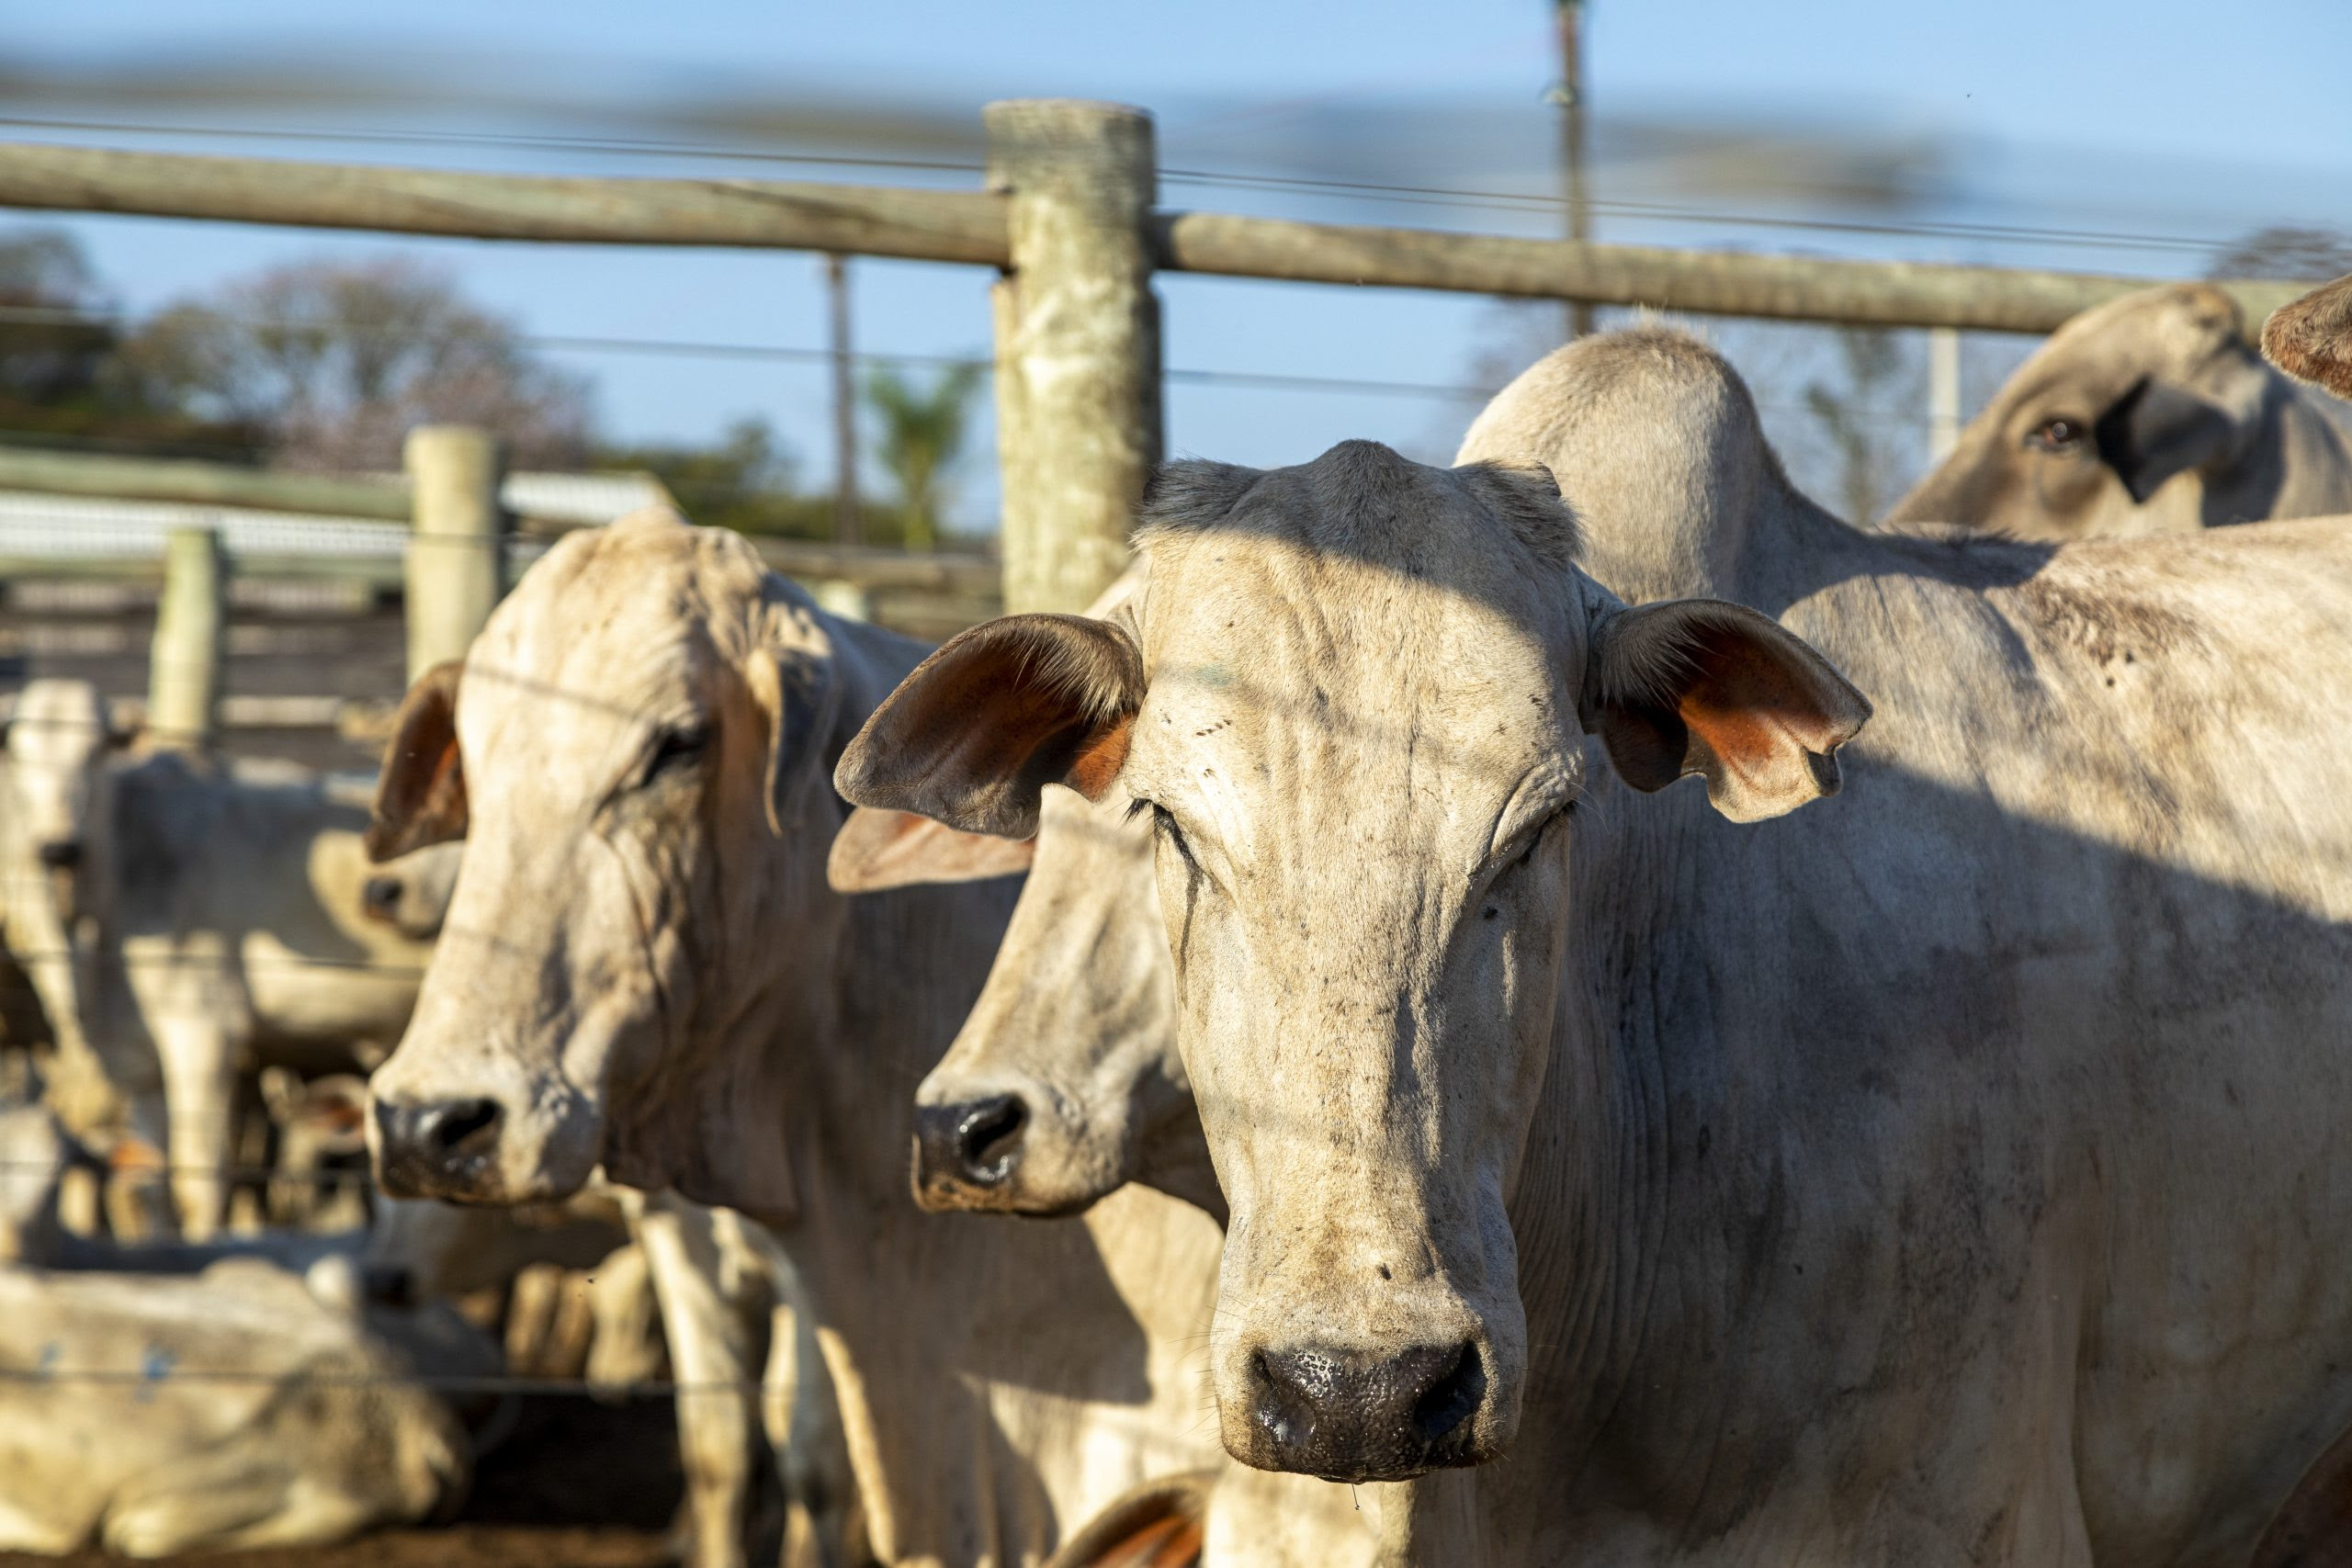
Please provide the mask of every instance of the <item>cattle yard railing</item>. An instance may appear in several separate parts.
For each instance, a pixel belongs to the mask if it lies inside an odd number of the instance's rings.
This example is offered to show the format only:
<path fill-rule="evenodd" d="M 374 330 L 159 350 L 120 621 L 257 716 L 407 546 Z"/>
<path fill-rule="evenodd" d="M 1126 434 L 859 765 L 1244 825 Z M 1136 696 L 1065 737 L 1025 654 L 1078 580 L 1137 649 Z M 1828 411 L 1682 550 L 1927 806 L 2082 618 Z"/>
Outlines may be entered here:
<path fill-rule="evenodd" d="M 1003 606 L 1013 610 L 1082 608 L 1123 566 L 1132 513 L 1161 450 L 1159 319 L 1151 277 L 1163 271 L 1521 297 L 1792 321 L 2039 333 L 2151 279 L 2044 271 L 1774 256 L 1318 223 L 1157 208 L 1154 122 L 1138 108 L 1069 100 L 1018 100 L 983 110 L 989 153 L 981 191 L 927 190 L 761 180 L 532 176 L 17 144 L 0 145 L 0 206 L 526 242 L 797 249 L 994 266 L 1001 274 L 992 299 L 1001 491 Z M 2255 322 L 2308 286 L 2264 279 L 2222 282 Z M 456 596 L 481 606 L 480 581 Z M 445 549 L 446 559 L 495 552 Z"/>

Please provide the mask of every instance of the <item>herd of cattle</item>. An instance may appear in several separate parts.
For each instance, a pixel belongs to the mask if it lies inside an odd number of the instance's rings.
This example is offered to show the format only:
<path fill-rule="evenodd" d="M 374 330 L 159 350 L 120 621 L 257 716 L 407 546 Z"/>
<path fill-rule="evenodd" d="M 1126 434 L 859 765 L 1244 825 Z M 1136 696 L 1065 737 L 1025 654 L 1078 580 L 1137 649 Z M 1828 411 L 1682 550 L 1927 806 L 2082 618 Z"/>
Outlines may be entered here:
<path fill-rule="evenodd" d="M 448 1513 L 501 1424 L 502 1345 L 450 1303 L 537 1265 L 594 1266 L 597 1376 L 674 1379 L 695 1568 L 786 1564 L 2316 1563 L 2352 1556 L 2352 451 L 2325 400 L 2264 362 L 2226 296 L 2191 285 L 2122 299 L 2055 333 L 1886 520 L 1849 527 L 1788 483 L 1733 367 L 1695 340 L 1651 328 L 1571 343 L 1497 396 L 1446 469 L 1354 441 L 1291 469 L 1171 464 L 1143 511 L 1136 565 L 1087 616 L 1010 615 L 931 649 L 820 610 L 736 536 L 656 511 L 568 536 L 523 576 L 463 660 L 415 682 L 373 786 L 124 742 L 86 684 L 34 682 L 8 720 L 0 829 L 0 929 L 48 1043 L 12 1060 L 0 1134 L 0 1548 L 144 1553 L 328 1540 Z M 2352 398 L 2352 277 L 2271 319 L 2270 359 Z M 365 1145 L 378 1192 L 365 1206 L 315 1195 Z"/>

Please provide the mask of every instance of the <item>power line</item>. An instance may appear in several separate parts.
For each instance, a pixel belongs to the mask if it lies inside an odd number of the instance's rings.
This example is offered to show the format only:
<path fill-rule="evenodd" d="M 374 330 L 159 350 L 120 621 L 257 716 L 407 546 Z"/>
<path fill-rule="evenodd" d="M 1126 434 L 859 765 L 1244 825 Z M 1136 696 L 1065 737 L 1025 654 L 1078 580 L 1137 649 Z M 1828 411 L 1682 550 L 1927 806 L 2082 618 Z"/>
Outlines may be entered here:
<path fill-rule="evenodd" d="M 1193 367 L 1171 367 L 1163 371 L 1164 378 L 1176 384 L 1453 400 L 1487 399 L 1497 394 L 1498 386 L 1243 371 Z M 796 345 L 567 334 L 517 333 L 514 342 L 547 352 L 622 353 L 823 365 L 831 358 L 831 350 Z M 857 362 L 920 368 L 976 368 L 993 373 L 993 361 L 981 357 L 861 350 L 852 356 Z M 121 324 L 124 316 L 63 308 L 0 306 L 0 322 L 21 321 L 36 324 Z M 299 331 L 310 325 L 232 317 L 238 324 L 260 330 Z"/>
<path fill-rule="evenodd" d="M 709 143 L 538 134 L 239 127 L 0 115 L 0 127 L 116 134 L 390 145 L 481 146 L 655 157 L 695 157 L 739 163 L 891 169 L 964 174 L 982 174 L 986 165 L 978 161 L 754 151 Z M 1674 222 L 1905 237 L 1988 240 L 2086 248 L 2211 251 L 2225 242 L 2211 238 L 2017 225 L 1950 222 L 1880 223 L 1731 212 L 1621 199 L 1588 199 L 1593 212 Z M 1557 210 L 1566 198 L 1545 193 L 1168 167 L 1159 176 L 1173 183 L 1376 199 L 1407 204 Z"/>
<path fill-rule="evenodd" d="M 982 163 L 849 155 L 796 154 L 650 140 L 480 132 L 394 131 L 377 130 L 313 130 L 156 124 L 0 116 L 0 127 L 128 134 L 295 141 L 335 141 L 368 144 L 473 145 L 562 151 L 601 152 L 634 156 L 669 157 L 690 156 L 729 161 L 815 166 L 849 166 L 980 174 Z"/>

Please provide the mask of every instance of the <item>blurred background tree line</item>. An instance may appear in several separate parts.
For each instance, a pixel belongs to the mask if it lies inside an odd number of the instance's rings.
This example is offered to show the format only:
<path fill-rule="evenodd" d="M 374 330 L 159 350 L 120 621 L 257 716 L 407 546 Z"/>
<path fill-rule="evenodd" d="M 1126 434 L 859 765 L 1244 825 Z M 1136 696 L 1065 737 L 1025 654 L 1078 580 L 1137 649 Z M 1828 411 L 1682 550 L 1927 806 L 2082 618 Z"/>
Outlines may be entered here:
<path fill-rule="evenodd" d="M 515 468 L 645 470 L 658 477 L 695 520 L 754 533 L 829 539 L 836 527 L 833 497 L 804 487 L 794 453 L 763 419 L 737 420 L 708 446 L 615 444 L 598 434 L 591 382 L 536 356 L 513 323 L 468 301 L 452 274 L 405 259 L 300 262 L 270 269 L 127 321 L 72 237 L 53 229 L 0 230 L 0 443 L 147 456 L 195 457 L 293 470 L 357 472 L 398 469 L 406 430 L 427 421 L 477 424 L 503 436 Z M 939 546 L 957 463 L 967 453 L 981 370 L 957 366 L 920 380 L 878 368 L 864 383 L 860 414 L 867 446 L 891 488 L 862 506 L 865 537 L 874 544 L 927 549 Z"/>
<path fill-rule="evenodd" d="M 794 452 L 763 419 L 740 419 L 707 445 L 628 445 L 599 436 L 589 380 L 540 360 L 513 324 L 467 300 L 452 274 L 404 259 L 304 262 L 276 267 L 127 322 L 72 237 L 55 230 L 0 230 L 0 443 L 208 457 L 292 469 L 352 472 L 397 468 L 405 430 L 425 421 L 480 424 L 504 437 L 515 468 L 646 470 L 660 479 L 695 520 L 752 533 L 830 539 L 836 530 L 833 496 L 804 485 Z M 1753 321 L 1679 322 L 1716 343 L 1753 386 L 1768 433 L 1800 486 L 1857 524 L 1875 520 L 1928 467 L 1925 337 L 1917 332 Z M 982 369 L 966 364 L 916 378 L 881 367 L 866 375 L 858 401 L 864 446 L 890 488 L 859 505 L 866 541 L 917 549 L 938 547 L 959 461 L 967 457 Z M 2268 227 L 2216 250 L 2207 275 L 2324 279 L 2352 271 L 2352 240 L 2320 230 Z M 1493 391 L 1560 341 L 1557 306 L 1501 302 L 1470 349 L 1472 385 Z M 2033 346 L 2033 339 L 1973 334 L 1962 355 L 1963 408 L 1977 408 Z M 1458 438 L 1461 409 L 1452 406 L 1426 446 L 1441 461 Z M 1605 311 L 1601 325 L 1624 324 L 1627 312 Z"/>

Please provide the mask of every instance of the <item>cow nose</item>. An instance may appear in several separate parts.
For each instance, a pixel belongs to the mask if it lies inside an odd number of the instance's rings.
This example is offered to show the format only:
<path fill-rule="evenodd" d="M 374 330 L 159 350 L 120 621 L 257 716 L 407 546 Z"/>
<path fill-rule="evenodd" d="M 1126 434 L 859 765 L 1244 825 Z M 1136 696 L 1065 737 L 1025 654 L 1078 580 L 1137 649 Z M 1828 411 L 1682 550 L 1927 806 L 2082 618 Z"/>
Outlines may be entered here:
<path fill-rule="evenodd" d="M 1474 1462 L 1469 1441 L 1474 1417 L 1485 1401 L 1487 1381 L 1483 1359 L 1475 1344 L 1418 1346 L 1397 1354 L 1380 1356 L 1323 1347 L 1260 1350 L 1252 1359 L 1255 1386 L 1252 1415 L 1266 1467 L 1314 1474 L 1334 1482 L 1401 1481 L 1440 1467 Z"/>
<path fill-rule="evenodd" d="M 1030 1114 L 1022 1098 L 1009 1093 L 946 1105 L 917 1108 L 918 1193 L 936 1192 L 939 1189 L 994 1189 L 1011 1178 L 1021 1158 L 1023 1135 Z"/>
<path fill-rule="evenodd" d="M 388 875 L 375 875 L 367 879 L 362 888 L 362 904 L 364 911 L 370 917 L 380 921 L 390 922 L 395 918 L 402 891 L 402 884 L 398 877 Z"/>
<path fill-rule="evenodd" d="M 463 1099 L 407 1105 L 379 1101 L 376 1107 L 379 1138 L 378 1178 L 388 1195 L 402 1198 L 460 1198 L 479 1195 L 490 1168 L 503 1122 L 503 1110 L 490 1099 Z"/>
<path fill-rule="evenodd" d="M 37 852 L 38 859 L 44 867 L 54 870 L 71 870 L 79 867 L 83 857 L 83 846 L 78 840 L 53 840 L 40 844 Z"/>

